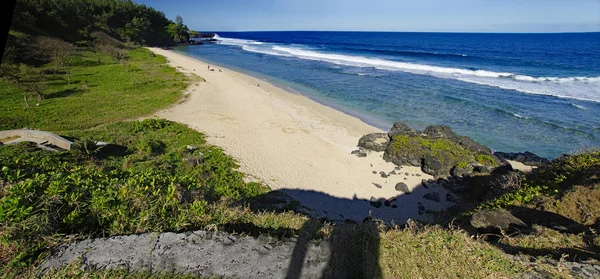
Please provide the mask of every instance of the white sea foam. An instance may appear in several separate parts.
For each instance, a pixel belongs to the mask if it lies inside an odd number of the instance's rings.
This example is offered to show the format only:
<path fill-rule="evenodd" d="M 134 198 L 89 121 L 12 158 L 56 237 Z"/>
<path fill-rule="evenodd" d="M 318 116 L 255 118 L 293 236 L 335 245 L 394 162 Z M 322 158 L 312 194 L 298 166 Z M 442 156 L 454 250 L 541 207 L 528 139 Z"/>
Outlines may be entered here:
<path fill-rule="evenodd" d="M 549 95 L 564 98 L 569 98 L 596 102 L 600 102 L 600 76 L 596 77 L 536 77 L 505 72 L 499 72 L 483 70 L 473 70 L 394 61 L 368 57 L 321 52 L 317 50 L 299 46 L 293 46 L 264 43 L 251 40 L 222 38 L 218 36 L 214 37 L 224 44 L 231 45 L 236 45 L 247 51 L 271 55 L 294 57 L 301 59 L 327 62 L 339 65 L 357 67 L 368 67 L 382 70 L 399 71 L 452 79 L 489 86 L 532 94 Z"/>
<path fill-rule="evenodd" d="M 514 113 L 513 112 L 513 116 L 517 117 L 518 118 L 529 119 L 529 117 L 524 116 Z"/>
<path fill-rule="evenodd" d="M 217 34 L 212 38 L 218 40 L 219 43 L 229 45 L 245 46 L 246 45 L 261 45 L 264 43 L 252 40 L 241 39 L 225 38 L 221 37 Z"/>
<path fill-rule="evenodd" d="M 579 109 L 583 110 L 587 110 L 587 108 L 583 106 L 573 103 L 571 103 L 572 106 Z"/>

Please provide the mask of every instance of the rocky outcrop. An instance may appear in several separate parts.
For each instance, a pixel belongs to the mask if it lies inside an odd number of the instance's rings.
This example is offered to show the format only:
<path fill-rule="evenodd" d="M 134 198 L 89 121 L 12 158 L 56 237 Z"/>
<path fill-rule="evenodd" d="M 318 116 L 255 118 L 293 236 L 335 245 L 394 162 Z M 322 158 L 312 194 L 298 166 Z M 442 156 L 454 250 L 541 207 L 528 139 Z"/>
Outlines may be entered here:
<path fill-rule="evenodd" d="M 375 151 L 380 152 L 385 151 L 390 142 L 390 137 L 385 133 L 373 133 L 364 136 L 359 139 L 359 141 L 358 146 L 366 149 Z"/>
<path fill-rule="evenodd" d="M 496 167 L 503 163 L 494 156 L 489 148 L 474 141 L 468 137 L 457 135 L 450 127 L 442 125 L 430 126 L 421 132 L 416 130 L 401 122 L 395 122 L 388 134 L 378 133 L 365 135 L 359 141 L 358 146 L 367 149 L 377 151 L 385 151 L 383 158 L 399 166 L 408 165 L 420 167 L 426 173 L 440 177 L 452 175 L 459 177 L 467 176 L 475 172 L 486 173 L 490 172 Z"/>
<path fill-rule="evenodd" d="M 405 123 L 399 122 L 395 122 L 397 123 L 394 123 L 388 135 L 391 139 L 392 138 L 397 135 L 417 135 L 420 133 L 419 132 L 411 128 L 407 125 Z"/>
<path fill-rule="evenodd" d="M 508 160 L 517 161 L 529 166 L 540 166 L 548 163 L 549 160 L 541 157 L 533 153 L 529 152 L 518 153 L 502 152 L 494 152 L 494 155 L 501 159 Z"/>
<path fill-rule="evenodd" d="M 524 222 L 507 211 L 502 209 L 488 209 L 474 213 L 471 218 L 470 224 L 479 231 L 485 233 L 502 233 L 500 232 L 511 233 L 521 231 L 529 231 L 530 229 Z"/>

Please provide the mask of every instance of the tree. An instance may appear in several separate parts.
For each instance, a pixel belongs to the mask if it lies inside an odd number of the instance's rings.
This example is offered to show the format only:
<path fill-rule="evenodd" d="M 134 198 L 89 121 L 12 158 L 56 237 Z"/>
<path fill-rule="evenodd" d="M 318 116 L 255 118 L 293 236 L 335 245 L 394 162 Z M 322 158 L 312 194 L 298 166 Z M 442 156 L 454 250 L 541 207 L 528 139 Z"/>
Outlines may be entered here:
<path fill-rule="evenodd" d="M 54 70 L 55 74 L 58 69 L 62 69 L 66 73 L 69 86 L 70 84 L 70 76 L 68 71 L 68 67 L 72 64 L 73 59 L 76 55 L 77 51 L 76 47 L 72 44 L 56 38 L 44 37 L 40 37 L 37 41 L 37 47 L 40 56 L 51 60 L 54 65 Z"/>
<path fill-rule="evenodd" d="M 98 50 L 111 56 L 115 62 L 119 64 L 124 68 L 128 75 L 129 75 L 132 86 L 135 84 L 132 74 L 129 71 L 127 65 L 127 61 L 128 57 L 126 51 L 113 45 L 106 44 L 102 44 L 97 46 Z"/>
<path fill-rule="evenodd" d="M 170 23 L 167 27 L 167 32 L 173 39 L 176 43 L 184 43 L 189 41 L 189 35 L 187 26 L 183 24 L 183 20 L 181 16 L 177 15 L 175 23 Z"/>
<path fill-rule="evenodd" d="M 44 83 L 45 77 L 43 73 L 38 69 L 21 63 L 20 68 L 20 72 L 22 73 L 22 77 L 25 82 L 24 84 L 29 91 L 36 94 L 38 102 L 37 105 L 39 105 L 39 102 L 45 98 L 43 94 L 46 87 Z"/>

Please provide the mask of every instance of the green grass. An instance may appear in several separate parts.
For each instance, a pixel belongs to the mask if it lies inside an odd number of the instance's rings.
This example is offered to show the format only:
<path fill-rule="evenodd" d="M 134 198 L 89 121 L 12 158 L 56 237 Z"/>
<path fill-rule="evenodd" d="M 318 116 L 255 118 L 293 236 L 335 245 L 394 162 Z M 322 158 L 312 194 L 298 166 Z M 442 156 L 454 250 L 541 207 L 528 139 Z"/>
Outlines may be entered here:
<path fill-rule="evenodd" d="M 422 229 L 416 230 L 407 229 L 403 230 L 393 230 L 383 233 L 381 247 L 382 247 L 381 264 L 386 278 L 512 278 L 525 270 L 522 266 L 508 259 L 498 250 L 483 242 L 471 239 L 468 235 L 461 231 L 444 229 L 440 227 L 429 226 Z"/>
<path fill-rule="evenodd" d="M 46 82 L 45 99 L 41 101 L 39 106 L 26 107 L 21 92 L 25 88 L 19 88 L 4 81 L 0 83 L 0 130 L 21 128 L 26 127 L 54 131 L 60 131 L 86 129 L 102 124 L 143 116 L 173 104 L 182 96 L 181 91 L 187 86 L 186 77 L 173 68 L 166 65 L 164 57 L 154 55 L 146 49 L 140 48 L 128 51 L 128 58 L 127 68 L 113 62 L 110 57 L 90 52 L 83 53 L 69 69 L 71 76 L 71 86 L 66 83 L 66 75 L 59 73 L 55 75 L 50 70 L 46 74 Z"/>
<path fill-rule="evenodd" d="M 238 214 L 241 209 L 236 210 L 227 208 L 228 203 L 218 203 L 224 200 L 232 202 L 242 201 L 264 193 L 268 189 L 257 183 L 244 183 L 242 174 L 236 171 L 237 165 L 232 158 L 225 155 L 219 148 L 205 145 L 203 135 L 182 125 L 164 120 L 148 119 L 149 120 L 110 124 L 91 131 L 72 132 L 72 135 L 91 137 L 124 146 L 126 150 L 119 155 L 105 154 L 101 150 L 94 156 L 82 154 L 77 150 L 61 153 L 55 153 L 35 149 L 26 144 L 0 147 L 0 168 L 3 187 L 0 202 L 0 220 L 4 241 L 20 243 L 22 252 L 6 264 L 10 266 L 33 262 L 44 249 L 52 246 L 44 238 L 63 235 L 100 236 L 139 233 L 153 231 L 183 231 L 230 223 L 237 218 L 246 217 Z M 191 167 L 184 159 L 201 157 L 201 163 Z M 164 147 L 150 152 L 147 142 L 158 143 Z M 265 220 L 269 227 L 280 227 L 277 220 Z M 190 153 L 185 145 L 196 145 L 199 149 Z"/>

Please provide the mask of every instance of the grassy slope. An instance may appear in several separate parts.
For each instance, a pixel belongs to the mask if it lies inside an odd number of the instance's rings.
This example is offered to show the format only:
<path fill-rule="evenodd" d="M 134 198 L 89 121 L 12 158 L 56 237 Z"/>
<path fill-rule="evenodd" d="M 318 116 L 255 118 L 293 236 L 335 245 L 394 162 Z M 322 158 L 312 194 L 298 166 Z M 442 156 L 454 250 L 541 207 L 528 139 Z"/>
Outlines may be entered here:
<path fill-rule="evenodd" d="M 153 56 L 147 49 L 139 48 L 128 52 L 129 59 L 126 68 L 114 62 L 109 57 L 85 51 L 76 61 L 71 69 L 71 85 L 67 85 L 65 74 L 52 74 L 51 67 L 47 66 L 46 98 L 39 106 L 25 107 L 20 91 L 25 89 L 0 81 L 0 129 L 10 129 L 27 127 L 55 131 L 86 129 L 102 124 L 146 115 L 170 105 L 181 97 L 181 90 L 186 87 L 185 77 L 173 68 L 166 65 L 164 56 Z"/>
<path fill-rule="evenodd" d="M 147 120 L 143 122 L 118 122 L 152 113 L 179 100 L 186 78 L 164 64 L 164 58 L 154 56 L 144 49 L 131 50 L 129 72 L 101 55 L 102 64 L 98 65 L 98 54 L 86 53 L 71 70 L 72 85 L 67 85 L 63 75 L 49 75 L 48 98 L 36 107 L 25 108 L 17 88 L 4 82 L 0 82 L 0 128 L 7 129 L 26 126 L 54 131 L 66 136 L 106 141 L 127 147 L 124 152 L 87 155 L 77 151 L 53 154 L 33 149 L 26 145 L 0 147 L 0 272 L 7 278 L 19 271 L 24 278 L 34 274 L 37 260 L 53 247 L 71 239 L 153 231 L 182 231 L 192 229 L 217 229 L 249 234 L 270 234 L 283 237 L 296 234 L 307 218 L 290 212 L 278 213 L 270 211 L 254 212 L 244 205 L 246 200 L 265 191 L 260 185 L 244 183 L 234 161 L 219 149 L 205 144 L 203 135 L 179 124 L 161 120 Z M 431 227 L 422 231 L 394 230 L 380 233 L 380 263 L 384 274 L 390 278 L 433 277 L 510 277 L 523 268 L 507 260 L 498 250 L 482 242 L 471 239 L 461 232 Z M 182 160 L 200 156 L 200 152 L 204 154 L 202 164 L 192 168 Z M 113 277 L 111 271 L 99 271 L 86 274 L 93 278 Z M 318 238 L 330 236 L 332 226 L 325 226 Z M 186 152 L 185 145 L 198 146 L 197 152 Z M 67 268 L 55 275 L 76 272 Z"/>

